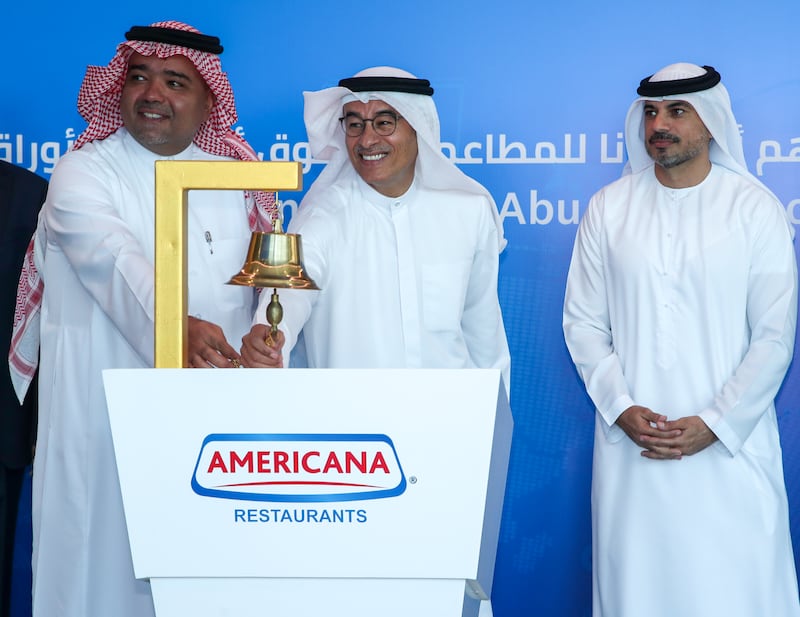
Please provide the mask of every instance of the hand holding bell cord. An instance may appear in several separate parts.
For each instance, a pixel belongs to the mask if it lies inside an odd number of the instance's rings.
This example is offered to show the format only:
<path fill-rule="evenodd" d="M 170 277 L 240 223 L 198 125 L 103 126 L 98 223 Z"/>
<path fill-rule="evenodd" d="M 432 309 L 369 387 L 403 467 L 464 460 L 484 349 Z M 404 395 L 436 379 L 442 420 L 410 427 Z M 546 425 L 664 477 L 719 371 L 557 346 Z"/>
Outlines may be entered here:
<path fill-rule="evenodd" d="M 282 349 L 285 342 L 284 334 L 279 329 L 273 337 L 273 344 L 268 346 L 267 341 L 269 337 L 269 326 L 262 324 L 256 324 L 251 329 L 242 339 L 241 358 L 242 366 L 249 368 L 283 368 L 283 362 Z"/>

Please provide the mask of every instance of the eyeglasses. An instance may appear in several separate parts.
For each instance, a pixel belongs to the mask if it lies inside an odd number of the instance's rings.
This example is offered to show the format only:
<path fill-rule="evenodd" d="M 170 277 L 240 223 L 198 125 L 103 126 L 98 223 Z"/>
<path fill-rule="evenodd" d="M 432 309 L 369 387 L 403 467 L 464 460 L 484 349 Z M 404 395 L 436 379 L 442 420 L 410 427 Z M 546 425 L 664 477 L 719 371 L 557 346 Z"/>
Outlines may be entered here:
<path fill-rule="evenodd" d="M 388 136 L 393 134 L 397 127 L 398 122 L 402 117 L 392 111 L 379 112 L 374 118 L 362 118 L 355 114 L 349 114 L 339 119 L 340 124 L 345 133 L 349 137 L 359 137 L 364 133 L 367 122 L 371 122 L 374 132 L 381 136 Z"/>

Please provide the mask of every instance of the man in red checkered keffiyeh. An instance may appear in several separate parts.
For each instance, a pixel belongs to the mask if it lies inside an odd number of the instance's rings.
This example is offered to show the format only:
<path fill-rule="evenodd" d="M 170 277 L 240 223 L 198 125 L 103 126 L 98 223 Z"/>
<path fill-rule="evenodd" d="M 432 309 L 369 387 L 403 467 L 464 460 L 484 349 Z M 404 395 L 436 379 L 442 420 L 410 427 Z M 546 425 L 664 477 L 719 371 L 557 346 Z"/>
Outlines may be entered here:
<path fill-rule="evenodd" d="M 111 368 L 145 368 L 153 366 L 155 161 L 162 159 L 195 160 L 256 160 L 255 152 L 230 128 L 237 119 L 231 87 L 220 65 L 220 41 L 177 21 L 133 27 L 107 67 L 89 66 L 78 96 L 78 109 L 89 125 L 54 168 L 31 254 L 21 279 L 18 322 L 10 358 L 22 393 L 39 360 L 39 421 L 33 479 L 33 617 L 154 617 L 149 583 L 134 577 L 102 379 L 103 370 Z M 189 361 L 192 366 L 227 368 L 238 366 L 238 341 L 249 329 L 256 296 L 252 288 L 224 284 L 240 269 L 253 230 L 270 230 L 275 213 L 274 195 L 255 191 L 190 191 L 187 226 L 189 330 Z"/>
<path fill-rule="evenodd" d="M 120 104 L 130 57 L 135 53 L 166 58 L 179 54 L 191 60 L 213 95 L 214 103 L 207 120 L 200 125 L 193 140 L 204 152 L 244 160 L 258 160 L 256 153 L 245 140 L 230 129 L 237 117 L 232 87 L 221 67 L 219 55 L 223 50 L 218 38 L 201 34 L 195 28 L 176 21 L 163 21 L 145 27 L 135 26 L 126 35 L 127 40 L 119 45 L 115 56 L 107 66 L 89 66 L 79 92 L 78 111 L 89 124 L 74 145 L 75 151 L 91 141 L 106 139 L 124 125 Z M 25 258 L 18 291 L 9 363 L 13 383 L 19 399 L 23 399 L 38 365 L 39 339 L 39 313 L 42 297 L 42 282 L 34 264 L 33 239 Z M 248 201 L 248 219 L 252 230 L 271 230 L 276 213 L 274 194 L 256 191 Z"/>

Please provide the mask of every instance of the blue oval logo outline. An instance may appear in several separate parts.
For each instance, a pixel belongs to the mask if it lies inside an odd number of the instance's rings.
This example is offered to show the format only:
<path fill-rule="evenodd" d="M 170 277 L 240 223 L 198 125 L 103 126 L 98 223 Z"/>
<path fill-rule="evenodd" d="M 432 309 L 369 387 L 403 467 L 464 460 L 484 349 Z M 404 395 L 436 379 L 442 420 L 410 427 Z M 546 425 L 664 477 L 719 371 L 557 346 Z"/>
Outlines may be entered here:
<path fill-rule="evenodd" d="M 195 493 L 202 496 L 245 501 L 275 502 L 320 503 L 343 501 L 358 501 L 382 499 L 397 496 L 405 492 L 407 485 L 406 478 L 395 447 L 391 439 L 386 434 L 341 434 L 303 433 L 299 434 L 281 433 L 270 434 L 256 433 L 214 433 L 206 436 L 202 443 L 192 475 L 191 486 Z M 210 442 L 222 442 L 245 441 L 262 441 L 289 442 L 293 441 L 366 442 L 383 442 L 391 449 L 401 479 L 395 487 L 377 491 L 317 494 L 245 493 L 220 489 L 210 489 L 203 486 L 197 481 L 197 474 L 205 448 Z"/>

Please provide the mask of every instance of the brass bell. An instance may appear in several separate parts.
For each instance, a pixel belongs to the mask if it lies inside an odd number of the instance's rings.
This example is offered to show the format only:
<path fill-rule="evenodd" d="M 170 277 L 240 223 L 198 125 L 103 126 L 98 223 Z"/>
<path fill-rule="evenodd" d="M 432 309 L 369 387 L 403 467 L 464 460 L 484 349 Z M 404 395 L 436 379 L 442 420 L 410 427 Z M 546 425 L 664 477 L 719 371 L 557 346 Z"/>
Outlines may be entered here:
<path fill-rule="evenodd" d="M 299 235 L 276 232 L 253 232 L 251 238 L 245 262 L 240 272 L 230 279 L 229 284 L 266 288 L 280 288 L 318 289 L 317 285 L 306 273 L 302 261 L 302 247 Z"/>
<path fill-rule="evenodd" d="M 251 238 L 245 262 L 241 270 L 227 282 L 231 284 L 263 288 L 274 288 L 271 301 L 267 308 L 267 320 L 271 327 L 267 342 L 271 345 L 271 337 L 277 333 L 277 324 L 282 320 L 283 310 L 278 298 L 277 288 L 319 290 L 318 286 L 307 274 L 302 262 L 302 248 L 300 235 L 283 233 L 281 221 L 276 219 L 274 232 L 252 232 Z"/>

